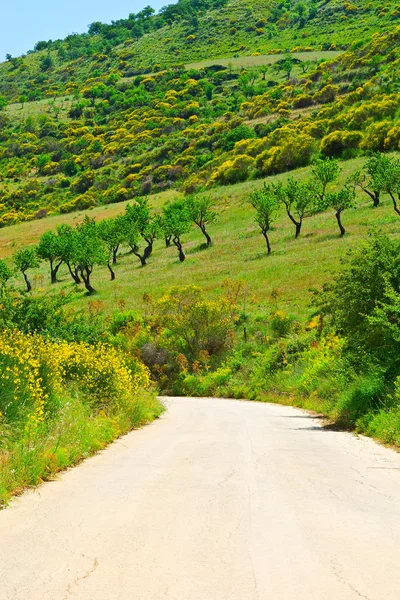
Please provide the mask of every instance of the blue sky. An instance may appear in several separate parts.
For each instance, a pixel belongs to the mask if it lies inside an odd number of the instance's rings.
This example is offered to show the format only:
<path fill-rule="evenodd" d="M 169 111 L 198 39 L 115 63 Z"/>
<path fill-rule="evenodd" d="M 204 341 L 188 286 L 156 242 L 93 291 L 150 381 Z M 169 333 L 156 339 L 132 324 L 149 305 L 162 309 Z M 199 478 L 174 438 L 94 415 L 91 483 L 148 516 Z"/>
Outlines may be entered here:
<path fill-rule="evenodd" d="M 144 6 L 150 5 L 156 10 L 167 4 L 173 3 L 173 0 L 136 0 L 132 1 L 122 0 L 109 1 L 99 0 L 62 0 L 58 2 L 51 0 L 14 0 L 10 2 L 4 2 L 1 11 L 0 34 L 0 62 L 4 60 L 7 52 L 16 57 L 33 48 L 37 41 L 62 38 L 73 32 L 81 33 L 87 31 L 87 25 L 95 21 L 109 22 L 117 19 L 126 17 L 131 13 L 139 12 Z"/>

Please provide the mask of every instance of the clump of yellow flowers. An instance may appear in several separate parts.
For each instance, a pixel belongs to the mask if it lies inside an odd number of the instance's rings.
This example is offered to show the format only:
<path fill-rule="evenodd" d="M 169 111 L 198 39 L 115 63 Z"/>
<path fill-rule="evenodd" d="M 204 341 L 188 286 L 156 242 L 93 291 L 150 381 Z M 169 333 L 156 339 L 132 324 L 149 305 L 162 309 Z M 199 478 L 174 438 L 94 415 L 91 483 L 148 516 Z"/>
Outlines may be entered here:
<path fill-rule="evenodd" d="M 115 407 L 128 406 L 134 402 L 135 395 L 140 387 L 149 387 L 149 372 L 145 366 L 138 362 L 127 364 L 126 359 L 113 348 L 104 344 L 91 345 L 81 342 L 71 342 L 47 340 L 36 334 L 26 334 L 16 330 L 0 331 L 0 419 L 25 421 L 27 429 L 34 429 L 50 415 L 56 398 L 66 393 L 77 395 L 94 409 L 110 411 Z"/>

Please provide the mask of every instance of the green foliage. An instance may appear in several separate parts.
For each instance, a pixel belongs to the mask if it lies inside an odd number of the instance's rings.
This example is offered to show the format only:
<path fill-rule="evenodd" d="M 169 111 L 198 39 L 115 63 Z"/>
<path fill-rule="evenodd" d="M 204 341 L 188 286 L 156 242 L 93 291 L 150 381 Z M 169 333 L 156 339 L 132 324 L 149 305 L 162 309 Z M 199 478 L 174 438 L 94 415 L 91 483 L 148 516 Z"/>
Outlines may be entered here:
<path fill-rule="evenodd" d="M 283 204 L 289 218 L 295 226 L 295 235 L 296 239 L 300 235 L 302 224 L 304 219 L 313 215 L 318 209 L 314 193 L 314 187 L 311 181 L 301 182 L 289 177 L 287 187 L 280 184 L 275 185 L 275 192 L 279 201 Z"/>
<path fill-rule="evenodd" d="M 163 340 L 167 346 L 175 355 L 182 353 L 188 361 L 198 360 L 204 352 L 211 357 L 217 357 L 227 351 L 232 343 L 232 335 L 235 322 L 230 304 L 225 300 L 215 302 L 207 300 L 200 288 L 191 285 L 183 287 L 174 287 L 155 304 L 154 311 L 154 318 L 165 330 Z"/>
<path fill-rule="evenodd" d="M 273 186 L 267 186 L 264 182 L 264 187 L 251 193 L 248 200 L 256 211 L 255 221 L 261 230 L 261 232 L 265 239 L 267 246 L 267 251 L 270 255 L 271 249 L 268 233 L 277 214 L 279 207 L 279 196 Z"/>
<path fill-rule="evenodd" d="M 0 292 L 11 278 L 12 276 L 12 271 L 4 260 L 0 259 Z"/>
<path fill-rule="evenodd" d="M 207 225 L 214 223 L 218 217 L 218 212 L 214 210 L 215 206 L 215 202 L 212 197 L 203 195 L 199 196 L 190 195 L 185 199 L 185 206 L 188 218 L 191 221 L 199 227 L 206 239 L 206 244 L 208 248 L 213 242 L 206 229 Z"/>
<path fill-rule="evenodd" d="M 24 275 L 28 269 L 33 269 L 39 267 L 39 260 L 36 248 L 29 247 L 21 250 L 15 253 L 14 258 L 15 265 L 18 270 Z"/>
<path fill-rule="evenodd" d="M 333 328 L 345 338 L 349 353 L 359 368 L 372 360 L 381 365 L 390 373 L 395 372 L 400 368 L 398 340 L 395 331 L 397 327 L 396 320 L 391 335 L 385 326 L 385 311 L 389 314 L 395 298 L 400 289 L 400 278 L 399 243 L 380 232 L 370 233 L 369 239 L 353 252 L 349 254 L 340 271 L 318 300 L 322 313 L 330 316 Z M 393 318 L 397 312 L 394 308 Z"/>
<path fill-rule="evenodd" d="M 311 169 L 311 173 L 316 185 L 316 190 L 321 201 L 323 202 L 326 194 L 327 186 L 337 180 L 340 173 L 340 167 L 338 161 L 331 158 L 325 159 L 316 159 L 313 164 Z"/>
<path fill-rule="evenodd" d="M 76 241 L 74 249 L 74 258 L 77 264 L 87 290 L 90 295 L 96 291 L 91 284 L 90 278 L 94 268 L 97 265 L 102 265 L 107 263 L 107 251 L 99 236 L 99 232 L 95 220 L 85 216 L 84 220 L 77 228 Z"/>

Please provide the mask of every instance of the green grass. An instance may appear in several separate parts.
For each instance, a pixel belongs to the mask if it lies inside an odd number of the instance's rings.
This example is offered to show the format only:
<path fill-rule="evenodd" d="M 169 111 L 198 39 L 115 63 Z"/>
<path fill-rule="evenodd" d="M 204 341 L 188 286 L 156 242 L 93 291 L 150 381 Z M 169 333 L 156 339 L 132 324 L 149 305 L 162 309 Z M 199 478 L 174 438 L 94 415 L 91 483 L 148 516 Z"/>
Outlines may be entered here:
<path fill-rule="evenodd" d="M 54 117 L 57 115 L 60 120 L 67 120 L 68 112 L 71 106 L 72 100 L 70 96 L 63 96 L 56 99 L 52 98 L 24 103 L 24 106 L 20 103 L 11 103 L 6 106 L 5 112 L 14 122 L 17 120 L 23 120 L 31 116 L 36 116 L 44 114 Z"/>
<path fill-rule="evenodd" d="M 116 271 L 117 277 L 114 282 L 109 281 L 109 274 L 106 268 L 96 267 L 93 274 L 93 283 L 98 292 L 96 299 L 103 301 L 107 312 L 116 310 L 121 299 L 125 301 L 127 309 L 143 310 L 142 297 L 145 292 L 157 297 L 174 285 L 196 284 L 203 288 L 212 296 L 218 295 L 225 278 L 243 279 L 248 286 L 251 310 L 261 310 L 269 301 L 271 291 L 277 289 L 285 307 L 299 317 L 307 316 L 310 297 L 307 291 L 330 279 L 339 266 L 341 257 L 366 236 L 368 226 L 382 227 L 384 231 L 397 236 L 400 232 L 400 220 L 395 214 L 387 198 L 378 209 L 373 209 L 366 196 L 359 196 L 358 209 L 344 212 L 343 221 L 348 232 L 343 239 L 339 239 L 336 221 L 333 213 L 320 214 L 305 220 L 301 237 L 295 241 L 293 226 L 285 214 L 281 213 L 271 233 L 272 255 L 268 258 L 263 238 L 255 224 L 253 209 L 245 202 L 250 191 L 262 185 L 263 181 L 259 180 L 211 190 L 221 212 L 217 223 L 208 228 L 215 243 L 209 250 L 202 249 L 203 239 L 200 231 L 195 227 L 183 240 L 188 259 L 180 265 L 175 247 L 165 248 L 162 239 L 156 242 L 153 254 L 145 268 L 140 268 L 138 259 L 126 250 L 122 251 Z M 0 257 L 9 257 L 13 251 L 27 244 L 36 243 L 45 230 L 55 228 L 58 223 L 76 223 L 86 213 L 82 212 L 48 218 L 3 229 L 0 245 Z M 36 274 L 32 273 L 34 292 L 50 289 L 47 264 L 43 264 Z M 121 213 L 125 209 L 123 203 L 92 209 L 89 214 L 99 219 Z M 74 289 L 66 269 L 60 269 L 60 282 L 52 289 L 68 291 Z M 163 203 L 178 193 L 171 191 L 150 198 L 155 211 L 160 210 Z M 355 159 L 343 163 L 342 179 L 360 167 L 364 159 Z M 76 292 L 76 306 L 87 306 L 88 299 L 83 290 Z M 309 176 L 309 169 L 305 168 L 290 174 L 300 179 Z M 276 180 L 287 180 L 288 174 L 276 176 Z M 16 281 L 22 287 L 22 278 Z"/>
<path fill-rule="evenodd" d="M 227 58 L 214 58 L 186 64 L 185 69 L 199 69 L 214 65 L 219 65 L 227 67 L 231 66 L 234 71 L 242 68 L 259 67 L 265 65 L 272 65 L 287 55 L 281 53 L 279 54 L 265 54 L 257 56 L 242 56 Z M 341 54 L 341 52 L 335 51 L 314 51 L 310 52 L 291 53 L 291 56 L 302 61 L 307 61 L 330 60 Z"/>
<path fill-rule="evenodd" d="M 46 480 L 53 479 L 57 473 L 82 461 L 131 430 L 145 425 L 161 415 L 164 409 L 153 393 L 142 391 L 137 397 L 129 412 L 121 409 L 117 414 L 107 415 L 103 412 L 93 415 L 88 407 L 76 398 L 65 398 L 59 401 L 61 407 L 56 419 L 42 425 L 35 433 L 13 432 L 14 441 L 6 445 L 6 451 L 0 450 L 0 509 L 6 506 L 12 496 L 20 494 L 28 487 L 36 486 Z"/>

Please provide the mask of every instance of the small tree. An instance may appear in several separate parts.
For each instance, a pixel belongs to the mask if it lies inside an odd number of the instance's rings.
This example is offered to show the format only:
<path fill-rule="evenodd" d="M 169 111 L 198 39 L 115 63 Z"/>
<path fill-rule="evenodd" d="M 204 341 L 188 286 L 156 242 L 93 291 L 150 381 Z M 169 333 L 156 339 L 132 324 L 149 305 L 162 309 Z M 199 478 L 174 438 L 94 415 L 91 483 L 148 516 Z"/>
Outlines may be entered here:
<path fill-rule="evenodd" d="M 270 186 L 268 186 L 264 183 L 263 189 L 253 191 L 249 197 L 249 202 L 257 212 L 255 218 L 256 222 L 260 228 L 266 242 L 268 255 L 271 255 L 271 248 L 268 233 L 279 208 L 279 201 L 275 190 Z"/>
<path fill-rule="evenodd" d="M 212 240 L 206 229 L 207 225 L 215 222 L 218 216 L 217 212 L 213 210 L 215 204 L 212 198 L 204 196 L 200 197 L 196 196 L 190 196 L 185 200 L 185 204 L 189 220 L 199 227 L 206 239 L 206 244 L 209 248 L 212 244 Z"/>
<path fill-rule="evenodd" d="M 62 253 L 62 239 L 51 231 L 46 231 L 41 237 L 37 249 L 37 254 L 40 259 L 48 261 L 50 266 L 51 285 L 57 283 L 57 274 L 59 269 L 63 262 Z"/>
<path fill-rule="evenodd" d="M 19 96 L 19 101 L 21 104 L 21 109 L 25 108 L 24 107 L 24 105 L 27 101 L 27 96 L 24 94 L 23 94 Z"/>
<path fill-rule="evenodd" d="M 358 187 L 368 195 L 372 199 L 374 208 L 375 207 L 379 206 L 382 193 L 385 191 L 385 184 L 388 170 L 390 167 L 390 158 L 383 154 L 376 154 L 367 160 L 362 170 L 356 172 L 351 179 L 352 184 L 356 187 Z"/>
<path fill-rule="evenodd" d="M 346 232 L 341 220 L 341 216 L 344 210 L 354 207 L 355 195 L 355 189 L 349 186 L 345 186 L 344 188 L 337 192 L 331 193 L 326 196 L 326 202 L 327 206 L 331 207 L 335 212 L 335 216 L 339 227 L 340 233 L 340 237 L 344 236 Z"/>
<path fill-rule="evenodd" d="M 313 186 L 311 182 L 299 182 L 289 177 L 287 186 L 285 187 L 281 184 L 275 184 L 274 189 L 278 199 L 284 206 L 289 218 L 295 226 L 295 239 L 299 237 L 304 219 L 313 215 L 317 210 L 314 194 Z"/>
<path fill-rule="evenodd" d="M 147 198 L 141 198 L 133 205 L 126 205 L 126 217 L 128 231 L 126 236 L 131 237 L 132 244 L 130 244 L 133 253 L 140 258 L 142 266 L 146 265 L 147 260 L 152 254 L 154 242 L 160 234 L 160 218 L 151 215 L 150 208 Z M 138 240 L 139 236 L 143 238 L 147 244 L 142 254 L 139 253 Z M 132 230 L 129 235 L 129 228 Z"/>
<path fill-rule="evenodd" d="M 125 227 L 126 229 L 126 220 L 122 217 L 117 217 L 113 219 L 105 219 L 98 224 L 98 232 L 100 239 L 104 242 L 107 253 L 107 266 L 110 272 L 112 281 L 115 280 L 115 273 L 111 265 L 115 265 L 117 262 L 117 254 L 120 246 L 126 238 Z"/>
<path fill-rule="evenodd" d="M 400 209 L 398 203 L 400 200 L 400 163 L 398 159 L 392 158 L 389 163 L 385 171 L 384 185 L 383 186 L 384 191 L 388 193 L 392 201 L 395 212 L 400 216 Z"/>
<path fill-rule="evenodd" d="M 313 164 L 311 171 L 313 181 L 315 185 L 316 192 L 321 202 L 325 201 L 324 200 L 328 184 L 332 183 L 338 178 L 340 171 L 339 163 L 336 159 L 330 158 L 326 158 L 324 159 L 316 159 Z"/>
<path fill-rule="evenodd" d="M 27 275 L 27 271 L 30 269 L 37 268 L 39 265 L 39 259 L 35 247 L 31 247 L 29 248 L 25 248 L 18 251 L 14 254 L 14 260 L 16 267 L 22 274 L 24 278 L 27 289 L 27 293 L 31 291 L 32 287 L 31 283 Z"/>
<path fill-rule="evenodd" d="M 165 237 L 171 236 L 173 244 L 177 247 L 180 262 L 184 261 L 186 257 L 183 248 L 181 240 L 182 235 L 189 232 L 191 227 L 191 223 L 189 219 L 184 201 L 178 200 L 163 207 L 163 218 L 162 225 Z"/>
<path fill-rule="evenodd" d="M 7 283 L 11 277 L 12 276 L 12 272 L 5 261 L 1 259 L 0 260 L 0 293 L 3 291 Z"/>
<path fill-rule="evenodd" d="M 164 341 L 174 354 L 182 353 L 190 361 L 195 361 L 202 353 L 206 353 L 210 356 L 222 356 L 232 345 L 236 313 L 232 308 L 227 299 L 222 298 L 215 302 L 206 299 L 201 289 L 192 285 L 180 287 L 174 287 L 157 302 L 154 307 L 154 321 L 163 328 L 168 328 L 168 333 L 163 337 Z"/>
<path fill-rule="evenodd" d="M 81 276 L 84 282 L 85 287 L 89 294 L 96 292 L 91 283 L 91 276 L 95 265 L 102 265 L 107 263 L 107 254 L 104 244 L 100 238 L 95 220 L 86 216 L 82 224 L 77 226 L 77 234 L 75 248 L 75 259 Z"/>
<path fill-rule="evenodd" d="M 60 248 L 60 257 L 67 266 L 70 274 L 73 280 L 76 284 L 81 284 L 82 282 L 79 275 L 79 269 L 76 258 L 77 231 L 69 225 L 64 224 L 57 227 L 57 233 L 59 240 Z"/>

